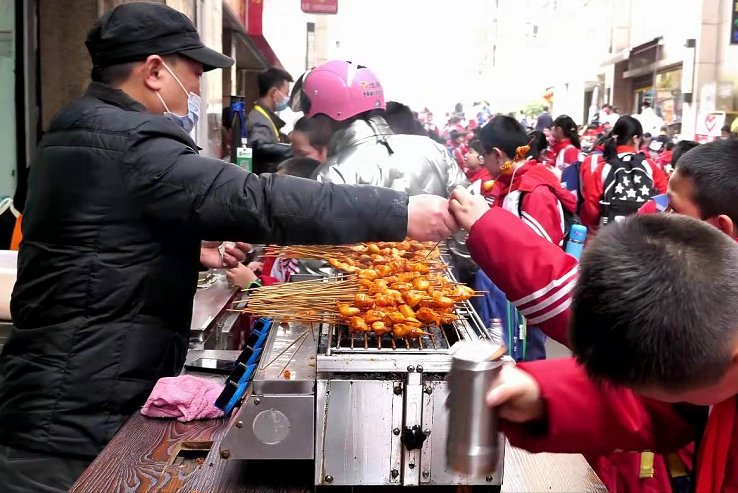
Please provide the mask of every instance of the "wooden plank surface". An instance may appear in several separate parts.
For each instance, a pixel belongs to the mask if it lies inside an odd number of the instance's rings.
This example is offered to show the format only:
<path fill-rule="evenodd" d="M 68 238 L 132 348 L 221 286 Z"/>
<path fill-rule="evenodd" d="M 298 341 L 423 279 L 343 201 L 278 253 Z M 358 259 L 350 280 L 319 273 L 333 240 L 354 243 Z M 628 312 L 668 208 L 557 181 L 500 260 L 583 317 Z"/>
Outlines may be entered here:
<path fill-rule="evenodd" d="M 175 450 L 183 442 L 202 442 L 217 441 L 224 430 L 225 419 L 180 423 L 174 420 L 161 420 L 148 418 L 136 413 L 126 424 L 85 472 L 72 489 L 72 492 L 122 492 L 130 493 L 138 491 L 158 492 L 177 491 L 166 486 L 173 484 L 182 485 L 185 481 L 177 467 L 169 464 Z M 207 468 L 211 458 L 218 450 L 211 450 L 203 465 Z"/>
<path fill-rule="evenodd" d="M 72 488 L 71 493 L 225 493 L 295 493 L 312 490 L 312 461 L 303 461 L 298 463 L 277 461 L 251 462 L 224 460 L 218 455 L 218 445 L 227 427 L 227 420 L 223 419 L 180 423 L 176 421 L 146 418 L 137 413 L 128 422 Z M 575 492 L 607 493 L 605 488 L 583 458 L 578 455 L 532 454 L 507 446 L 502 492 Z M 207 456 L 200 459 L 172 459 L 181 444 L 212 442 L 212 446 Z"/>
<path fill-rule="evenodd" d="M 533 492 L 566 493 L 574 492 L 581 493 L 608 493 L 606 488 L 586 461 L 583 456 L 570 454 L 531 454 L 523 450 L 508 446 L 506 450 L 505 463 L 502 492 L 514 493 Z"/>
<path fill-rule="evenodd" d="M 313 461 L 252 461 L 226 460 L 219 456 L 219 445 L 228 427 L 228 418 L 182 423 L 173 420 L 147 418 L 136 412 L 73 486 L 71 493 L 299 493 L 313 491 Z M 545 454 L 532 454 L 506 445 L 505 466 L 502 492 L 513 493 L 536 492 L 557 492 L 607 493 L 606 489 L 581 455 Z M 190 351 L 187 358 L 188 362 L 200 357 L 235 359 L 239 351 Z M 176 457 L 183 445 L 209 445 L 210 451 L 202 457 Z M 397 490 L 397 487 L 380 488 L 366 487 L 356 491 Z M 325 489 L 330 493 L 345 493 L 346 488 L 329 487 Z M 445 489 L 465 493 L 471 490 L 465 487 Z M 223 380 L 221 376 L 211 375 L 212 379 Z"/>

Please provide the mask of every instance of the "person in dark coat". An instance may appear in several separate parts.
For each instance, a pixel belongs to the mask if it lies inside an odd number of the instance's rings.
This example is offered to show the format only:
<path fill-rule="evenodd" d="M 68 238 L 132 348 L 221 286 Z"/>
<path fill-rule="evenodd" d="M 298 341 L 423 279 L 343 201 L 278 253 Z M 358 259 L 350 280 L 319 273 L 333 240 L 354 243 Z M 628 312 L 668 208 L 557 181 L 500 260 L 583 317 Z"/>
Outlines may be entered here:
<path fill-rule="evenodd" d="M 553 124 L 553 120 L 548 107 L 544 105 L 543 111 L 537 118 L 535 130 L 540 131 L 547 129 L 551 129 Z"/>
<path fill-rule="evenodd" d="M 142 405 L 158 379 L 179 374 L 185 360 L 202 240 L 338 244 L 365 241 L 398 241 L 407 235 L 423 241 L 439 241 L 457 230 L 444 198 L 425 196 L 409 197 L 404 193 L 383 188 L 325 184 L 288 176 L 252 174 L 228 162 L 200 156 L 189 133 L 198 121 L 201 72 L 230 66 L 234 61 L 204 46 L 188 17 L 162 4 L 129 2 L 103 15 L 88 33 L 87 44 L 93 63 L 93 81 L 82 98 L 62 108 L 50 123 L 31 166 L 16 284 L 11 298 L 12 333 L 0 357 L 0 493 L 65 492 L 123 424 Z"/>
<path fill-rule="evenodd" d="M 290 88 L 289 84 L 294 81 L 289 73 L 276 67 L 270 67 L 258 75 L 259 99 L 247 116 L 245 124 L 248 146 L 253 149 L 253 171 L 258 174 L 266 172 L 274 172 L 279 163 L 291 156 L 291 152 L 288 138 L 281 131 L 285 123 L 276 113 L 287 108 L 289 102 Z"/>

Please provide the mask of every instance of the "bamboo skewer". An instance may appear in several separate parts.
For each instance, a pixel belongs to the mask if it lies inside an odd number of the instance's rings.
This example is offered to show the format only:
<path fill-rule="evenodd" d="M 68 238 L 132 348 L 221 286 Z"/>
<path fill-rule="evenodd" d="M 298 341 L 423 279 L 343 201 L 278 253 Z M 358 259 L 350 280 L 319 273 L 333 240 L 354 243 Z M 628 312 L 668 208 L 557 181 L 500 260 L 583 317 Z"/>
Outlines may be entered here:
<path fill-rule="evenodd" d="M 286 347 L 277 355 L 269 362 L 262 369 L 266 369 L 279 359 L 284 353 L 301 340 L 304 340 L 307 336 L 310 329 L 307 329 L 302 333 L 291 343 Z M 298 352 L 296 348 L 295 353 Z M 299 345 L 298 348 L 299 350 Z"/>
<path fill-rule="evenodd" d="M 360 315 L 367 309 L 357 305 L 357 293 L 370 293 L 366 299 L 374 300 L 376 295 L 384 293 L 380 290 L 376 293 L 367 286 L 366 281 L 373 282 L 372 272 L 382 278 L 420 270 L 414 264 L 423 264 L 428 270 L 420 272 L 433 290 L 441 291 L 461 284 L 440 278 L 438 271 L 447 270 L 442 260 L 428 259 L 441 245 L 419 244 L 418 242 L 406 245 L 386 243 L 371 245 L 308 246 L 298 245 L 286 247 L 267 246 L 265 255 L 294 258 L 330 259 L 332 265 L 340 270 L 350 270 L 349 266 L 356 270 L 356 274 L 346 274 L 339 280 L 318 279 L 288 283 L 248 290 L 248 299 L 234 302 L 235 311 L 287 321 L 301 321 L 309 323 L 328 323 L 347 326 L 350 317 L 340 315 L 339 304 L 344 303 L 361 309 Z M 470 296 L 483 296 L 484 292 L 465 293 L 464 297 L 454 296 L 449 292 L 448 298 L 458 303 Z M 431 297 L 430 292 L 422 299 L 432 302 L 436 297 Z M 384 311 L 385 307 L 375 306 L 377 310 Z M 422 332 L 423 337 L 432 333 Z M 314 328 L 311 333 L 315 339 Z"/>
<path fill-rule="evenodd" d="M 292 353 L 292 354 L 282 369 L 280 370 L 279 375 L 283 375 L 287 369 L 287 368 L 294 358 L 299 351 L 302 346 L 307 339 L 307 333 L 306 333 L 297 347 Z"/>
<path fill-rule="evenodd" d="M 363 243 L 358 245 L 334 246 L 323 246 L 297 245 L 281 247 L 275 246 L 267 246 L 264 251 L 265 256 L 296 258 L 322 259 L 331 258 L 343 259 L 350 258 L 355 259 L 360 259 L 362 255 L 371 255 L 366 249 L 357 251 L 356 248 L 367 248 Z M 394 249 L 403 252 L 399 258 L 421 260 L 426 259 L 436 250 L 439 248 L 440 244 L 417 244 L 423 247 L 412 250 Z M 423 256 L 418 252 L 427 252 Z M 395 254 L 392 258 L 398 258 Z"/>

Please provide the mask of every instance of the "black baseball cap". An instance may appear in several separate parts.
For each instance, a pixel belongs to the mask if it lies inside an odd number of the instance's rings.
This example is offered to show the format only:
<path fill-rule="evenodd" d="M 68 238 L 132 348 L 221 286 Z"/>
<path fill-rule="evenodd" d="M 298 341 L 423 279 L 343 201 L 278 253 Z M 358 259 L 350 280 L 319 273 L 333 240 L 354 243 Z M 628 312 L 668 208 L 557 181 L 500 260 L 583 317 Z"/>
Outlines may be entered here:
<path fill-rule="evenodd" d="M 162 55 L 179 54 L 201 63 L 205 71 L 232 66 L 235 61 L 231 58 L 205 46 L 201 40 L 195 26 L 186 15 L 163 4 L 147 2 L 136 2 L 120 5 L 101 16 L 89 31 L 85 42 L 94 66 L 100 68 L 123 63 L 143 60 L 152 55 Z"/>

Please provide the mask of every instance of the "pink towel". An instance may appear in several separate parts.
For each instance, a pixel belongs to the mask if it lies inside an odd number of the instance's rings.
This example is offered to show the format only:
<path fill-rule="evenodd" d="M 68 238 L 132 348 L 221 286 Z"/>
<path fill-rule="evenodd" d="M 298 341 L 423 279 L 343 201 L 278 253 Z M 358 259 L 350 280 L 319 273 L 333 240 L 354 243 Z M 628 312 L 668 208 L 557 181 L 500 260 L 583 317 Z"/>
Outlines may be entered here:
<path fill-rule="evenodd" d="M 142 408 L 141 413 L 146 416 L 160 418 L 175 418 L 179 421 L 184 422 L 200 419 L 209 419 L 222 417 L 224 413 L 213 405 L 222 391 L 224 386 L 217 381 L 188 375 L 181 375 L 176 377 L 162 378 L 157 382 L 151 394 Z"/>

